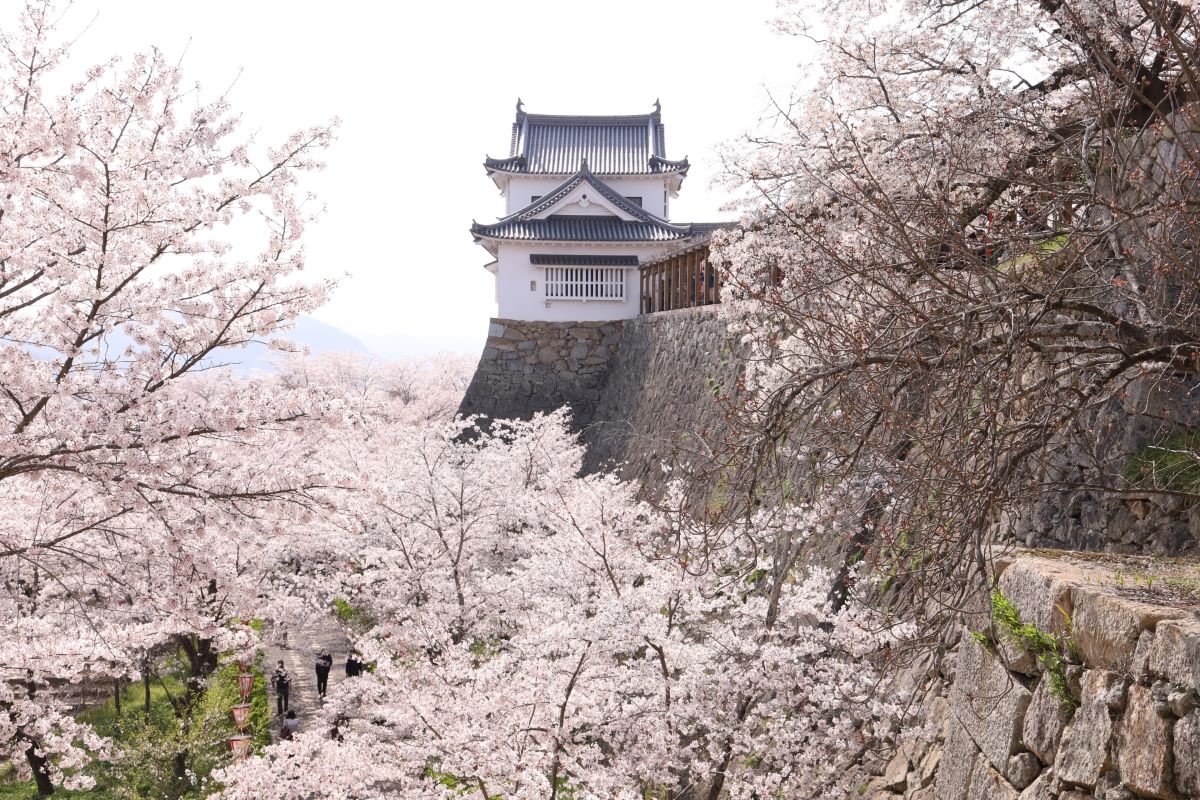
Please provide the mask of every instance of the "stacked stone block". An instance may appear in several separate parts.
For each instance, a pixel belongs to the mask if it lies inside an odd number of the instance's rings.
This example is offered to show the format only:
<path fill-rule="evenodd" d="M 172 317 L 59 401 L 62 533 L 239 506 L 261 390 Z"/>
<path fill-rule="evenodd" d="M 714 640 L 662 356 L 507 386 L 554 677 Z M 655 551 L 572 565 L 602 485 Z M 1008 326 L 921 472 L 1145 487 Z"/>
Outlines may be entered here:
<path fill-rule="evenodd" d="M 603 322 L 535 322 L 492 319 L 485 348 L 458 413 L 498 418 L 523 418 L 569 405 L 575 427 L 586 441 L 585 472 L 618 467 L 623 477 L 645 486 L 651 494 L 661 489 L 666 476 L 679 473 L 662 471 L 661 464 L 680 465 L 709 458 L 709 445 L 724 436 L 725 401 L 735 390 L 741 366 L 717 305 L 657 313 L 623 321 Z"/>
<path fill-rule="evenodd" d="M 462 415 L 480 415 L 491 418 L 528 418 L 539 412 L 547 413 L 564 406 L 570 407 L 575 428 L 582 429 L 590 422 L 608 375 L 609 365 L 621 345 L 623 322 L 539 322 L 493 319 L 489 326 L 489 335 L 479 363 L 459 409 Z"/>
<path fill-rule="evenodd" d="M 584 469 L 594 471 L 619 465 L 621 477 L 638 483 L 654 493 L 661 489 L 664 479 L 686 473 L 687 463 L 702 464 L 711 460 L 710 447 L 718 446 L 725 433 L 726 400 L 734 393 L 742 368 L 718 306 L 703 306 L 642 316 L 625 322 L 621 350 L 614 358 L 601 398 L 585 437 L 588 445 Z M 673 468 L 666 473 L 661 467 L 664 463 Z"/>
<path fill-rule="evenodd" d="M 867 788 L 869 800 L 1013 800 L 1192 800 L 1200 797 L 1200 616 L 1191 608 L 1150 596 L 1138 597 L 1102 569 L 1025 555 L 1008 564 L 997 583 L 1024 621 L 1067 638 L 1072 644 L 1065 675 L 1079 705 L 1069 705 L 1051 691 L 1051 681 L 1017 642 L 985 641 L 965 630 L 954 657 L 953 680 L 941 712 L 943 733 L 921 753 L 908 744 Z M 917 766 L 934 759 L 938 765 L 933 774 Z"/>

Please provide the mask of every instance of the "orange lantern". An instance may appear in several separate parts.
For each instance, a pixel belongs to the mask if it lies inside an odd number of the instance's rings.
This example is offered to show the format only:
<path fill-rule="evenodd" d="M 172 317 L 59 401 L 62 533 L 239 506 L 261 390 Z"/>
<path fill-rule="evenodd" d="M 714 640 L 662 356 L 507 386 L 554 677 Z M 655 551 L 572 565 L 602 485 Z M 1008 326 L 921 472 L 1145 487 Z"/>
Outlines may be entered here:
<path fill-rule="evenodd" d="M 251 705 L 243 703 L 231 707 L 231 711 L 235 726 L 239 732 L 244 732 L 249 724 Z"/>
<path fill-rule="evenodd" d="M 255 679 L 254 673 L 242 672 L 238 676 L 238 686 L 241 698 L 245 700 L 249 697 L 253 690 Z"/>
<path fill-rule="evenodd" d="M 252 749 L 253 738 L 248 735 L 241 734 L 232 737 L 228 740 L 230 749 L 235 759 L 240 760 L 244 760 L 250 756 Z"/>

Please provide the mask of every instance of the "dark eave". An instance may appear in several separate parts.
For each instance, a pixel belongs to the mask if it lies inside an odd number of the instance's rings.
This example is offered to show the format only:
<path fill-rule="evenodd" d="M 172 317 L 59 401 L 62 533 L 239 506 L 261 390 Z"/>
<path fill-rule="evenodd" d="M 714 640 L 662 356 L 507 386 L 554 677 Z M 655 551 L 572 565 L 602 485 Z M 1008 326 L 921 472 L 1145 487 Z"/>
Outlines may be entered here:
<path fill-rule="evenodd" d="M 596 266 L 619 267 L 635 267 L 639 265 L 639 259 L 637 255 L 612 255 L 590 254 L 555 253 L 547 254 L 533 254 L 529 256 L 531 264 L 537 266 Z"/>
<path fill-rule="evenodd" d="M 689 227 L 672 224 L 629 201 L 598 177 L 585 162 L 576 172 L 551 191 L 525 207 L 491 224 L 474 223 L 471 230 L 476 239 L 499 239 L 545 241 L 646 242 L 678 241 L 692 235 Z M 583 182 L 617 209 L 633 219 L 625 220 L 617 216 L 551 215 L 544 218 L 539 217 L 577 189 Z"/>
<path fill-rule="evenodd" d="M 687 238 L 690 234 L 687 228 L 641 221 L 629 222 L 610 216 L 592 216 L 572 215 L 568 216 L 552 216 L 544 219 L 503 221 L 490 225 L 473 224 L 471 231 L 477 240 L 490 239 L 520 241 L 609 243 L 668 242 Z"/>
<path fill-rule="evenodd" d="M 658 255 L 641 265 L 642 270 L 675 257 L 708 247 L 713 233 L 718 230 L 733 230 L 739 227 L 740 223 L 733 221 L 727 222 L 703 223 L 691 223 L 687 226 L 692 232 L 692 236 L 686 241 Z"/>

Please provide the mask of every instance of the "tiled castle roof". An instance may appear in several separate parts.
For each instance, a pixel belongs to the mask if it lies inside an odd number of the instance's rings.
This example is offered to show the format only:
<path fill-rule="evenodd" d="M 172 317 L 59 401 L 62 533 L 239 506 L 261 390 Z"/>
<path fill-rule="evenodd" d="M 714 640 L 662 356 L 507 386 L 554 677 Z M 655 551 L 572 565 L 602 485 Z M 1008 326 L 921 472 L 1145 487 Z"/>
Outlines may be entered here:
<path fill-rule="evenodd" d="M 518 100 L 516 119 L 513 124 L 509 157 L 503 158 L 487 158 L 484 163 L 489 172 L 503 172 L 523 174 L 571 174 L 584 159 L 596 173 L 607 175 L 626 175 L 686 173 L 689 166 L 687 158 L 676 161 L 665 158 L 665 136 L 658 102 L 651 114 L 620 116 L 583 116 L 527 114 Z"/>
<path fill-rule="evenodd" d="M 686 227 L 682 228 L 645 222 L 628 222 L 612 216 L 595 216 L 571 215 L 524 221 L 501 221 L 489 226 L 474 225 L 471 232 L 478 238 L 488 238 L 530 241 L 588 242 L 665 242 L 684 239 L 691 235 Z"/>
<path fill-rule="evenodd" d="M 491 224 L 474 223 L 470 230 L 477 240 L 486 239 L 581 242 L 667 242 L 685 239 L 700 231 L 691 225 L 675 225 L 648 212 L 627 200 L 596 176 L 586 161 L 577 171 L 552 191 L 523 208 Z M 552 215 L 542 218 L 538 217 L 584 183 L 633 220 L 626 220 L 616 216 Z"/>

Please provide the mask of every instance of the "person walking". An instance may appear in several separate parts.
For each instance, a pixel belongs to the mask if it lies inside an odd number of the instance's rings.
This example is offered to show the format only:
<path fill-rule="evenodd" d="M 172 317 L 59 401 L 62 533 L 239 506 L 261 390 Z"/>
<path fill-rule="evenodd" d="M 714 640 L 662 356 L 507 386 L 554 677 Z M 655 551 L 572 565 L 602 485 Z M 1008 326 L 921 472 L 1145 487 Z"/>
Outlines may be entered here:
<path fill-rule="evenodd" d="M 363 665 L 358 659 L 356 650 L 352 650 L 347 657 L 345 668 L 345 673 L 347 677 L 354 677 L 360 675 L 362 671 Z"/>
<path fill-rule="evenodd" d="M 282 660 L 278 660 L 277 666 L 272 675 L 272 685 L 276 692 L 277 704 L 277 714 L 282 715 L 288 711 L 290 683 L 290 677 L 286 669 Z"/>
<path fill-rule="evenodd" d="M 315 668 L 317 680 L 317 690 L 320 699 L 324 699 L 326 694 L 327 688 L 328 678 L 333 662 L 332 656 L 327 651 L 323 650 L 317 656 Z"/>

